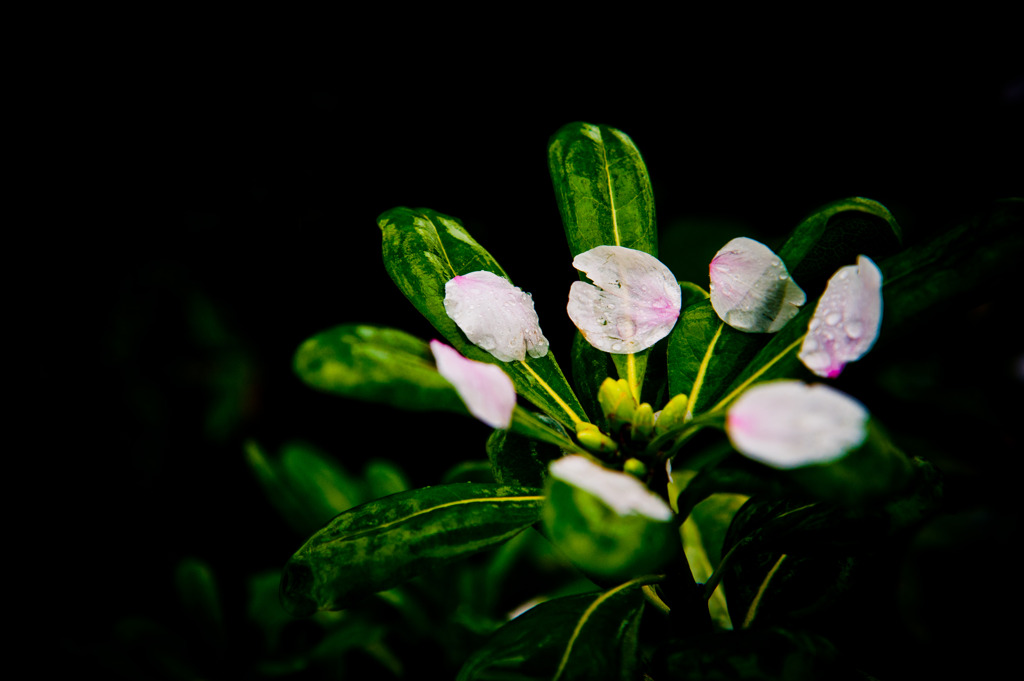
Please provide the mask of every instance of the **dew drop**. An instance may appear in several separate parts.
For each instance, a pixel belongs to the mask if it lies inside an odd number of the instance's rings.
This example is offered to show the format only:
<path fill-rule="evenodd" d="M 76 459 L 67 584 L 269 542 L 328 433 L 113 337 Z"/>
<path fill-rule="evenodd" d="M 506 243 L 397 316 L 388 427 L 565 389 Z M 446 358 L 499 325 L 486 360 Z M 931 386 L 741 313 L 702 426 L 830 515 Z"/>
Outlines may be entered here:
<path fill-rule="evenodd" d="M 826 323 L 833 326 L 838 324 L 842 319 L 842 315 L 838 312 L 833 312 L 828 314 L 825 319 Z"/>
<path fill-rule="evenodd" d="M 808 327 L 809 331 L 814 331 L 821 326 L 821 320 L 815 316 L 811 321 Z"/>
<path fill-rule="evenodd" d="M 778 277 L 779 281 L 784 281 L 788 279 L 788 275 L 784 273 L 780 273 Z"/>
<path fill-rule="evenodd" d="M 614 343 L 611 347 L 613 351 L 620 351 L 622 348 L 622 344 L 620 343 Z"/>
<path fill-rule="evenodd" d="M 844 268 L 841 272 L 839 276 L 839 280 L 844 280 L 848 279 L 849 274 L 849 270 L 848 270 Z"/>
<path fill-rule="evenodd" d="M 859 339 L 863 334 L 863 326 L 860 322 L 852 321 L 845 325 L 845 331 L 848 337 L 852 339 Z"/>
<path fill-rule="evenodd" d="M 812 338 L 809 338 L 803 343 L 802 352 L 809 353 L 816 351 L 819 347 L 817 341 Z"/>

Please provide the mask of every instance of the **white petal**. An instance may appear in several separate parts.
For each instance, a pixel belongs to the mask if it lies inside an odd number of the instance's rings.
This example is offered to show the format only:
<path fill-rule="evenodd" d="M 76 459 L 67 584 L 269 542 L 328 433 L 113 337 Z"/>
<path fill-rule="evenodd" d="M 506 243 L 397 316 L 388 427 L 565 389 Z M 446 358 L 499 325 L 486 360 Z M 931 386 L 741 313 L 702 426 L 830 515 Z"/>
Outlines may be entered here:
<path fill-rule="evenodd" d="M 724 322 L 732 327 L 744 332 L 771 333 L 778 331 L 797 313 L 806 300 L 805 292 L 793 281 L 781 259 L 765 245 L 752 239 L 741 237 L 730 241 L 718 252 L 709 265 L 710 284 L 710 298 L 713 309 Z"/>
<path fill-rule="evenodd" d="M 831 378 L 838 376 L 847 363 L 858 359 L 868 352 L 877 338 L 880 328 L 882 309 L 882 298 L 881 294 L 882 274 L 870 258 L 860 255 L 857 264 L 843 267 L 832 276 L 816 308 L 798 356 L 807 368 L 819 376 Z"/>
<path fill-rule="evenodd" d="M 595 285 L 579 281 L 571 285 L 567 311 L 573 322 L 591 345 L 603 351 L 618 354 L 636 353 L 653 345 L 670 332 L 678 318 L 682 301 L 681 289 L 673 274 L 663 263 L 645 252 L 618 246 L 600 246 L 575 256 L 573 266 L 587 275 Z"/>
<path fill-rule="evenodd" d="M 489 426 L 503 429 L 509 427 L 516 402 L 516 395 L 512 381 L 498 366 L 465 358 L 454 349 L 436 340 L 432 340 L 430 345 L 439 373 L 454 386 L 457 392 L 471 414 Z"/>
<path fill-rule="evenodd" d="M 651 491 L 636 478 L 628 474 L 607 469 L 582 456 L 570 455 L 552 461 L 548 467 L 551 475 L 573 486 L 584 490 L 596 496 L 620 516 L 633 514 L 640 515 L 659 521 L 666 521 L 672 518 L 672 511 L 662 498 Z"/>
<path fill-rule="evenodd" d="M 793 379 L 756 385 L 743 393 L 729 409 L 727 419 L 727 432 L 736 450 L 750 458 L 776 468 L 786 469 L 836 460 L 861 444 L 866 439 L 868 412 L 860 403 L 842 392 L 823 384 L 809 385 Z"/>
<path fill-rule="evenodd" d="M 459 327 L 471 342 L 485 350 L 501 361 L 524 360 L 527 353 L 534 358 L 542 357 L 548 353 L 548 342 L 541 331 L 531 295 L 514 286 L 507 280 L 489 271 L 477 271 L 455 277 L 446 283 L 444 305 L 446 313 Z"/>

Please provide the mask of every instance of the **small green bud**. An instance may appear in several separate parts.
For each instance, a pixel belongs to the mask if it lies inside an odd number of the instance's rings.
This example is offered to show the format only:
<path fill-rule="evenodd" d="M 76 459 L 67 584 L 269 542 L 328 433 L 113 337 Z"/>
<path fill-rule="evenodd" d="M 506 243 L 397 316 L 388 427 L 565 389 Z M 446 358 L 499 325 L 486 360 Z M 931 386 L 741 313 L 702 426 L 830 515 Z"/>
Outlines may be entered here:
<path fill-rule="evenodd" d="M 610 422 L 612 428 L 616 430 L 624 424 L 632 422 L 636 404 L 626 381 L 622 379 L 616 380 L 607 377 L 600 387 L 598 393 L 598 399 L 604 414 Z"/>
<path fill-rule="evenodd" d="M 638 459 L 634 458 L 629 458 L 624 464 L 624 472 L 632 475 L 637 478 L 642 480 L 646 477 L 648 470 L 646 465 Z"/>
<path fill-rule="evenodd" d="M 656 434 L 661 435 L 668 431 L 675 426 L 683 423 L 688 404 L 688 396 L 684 394 L 679 394 L 672 398 L 658 414 L 655 424 L 655 430 Z"/>
<path fill-rule="evenodd" d="M 598 453 L 611 453 L 618 450 L 618 444 L 599 430 L 597 426 L 593 424 L 581 422 L 577 424 L 577 439 L 583 446 L 591 451 Z"/>
<path fill-rule="evenodd" d="M 633 425 L 632 440 L 648 440 L 654 428 L 654 416 L 653 409 L 650 404 L 645 402 L 639 405 L 634 414 L 633 419 Z"/>

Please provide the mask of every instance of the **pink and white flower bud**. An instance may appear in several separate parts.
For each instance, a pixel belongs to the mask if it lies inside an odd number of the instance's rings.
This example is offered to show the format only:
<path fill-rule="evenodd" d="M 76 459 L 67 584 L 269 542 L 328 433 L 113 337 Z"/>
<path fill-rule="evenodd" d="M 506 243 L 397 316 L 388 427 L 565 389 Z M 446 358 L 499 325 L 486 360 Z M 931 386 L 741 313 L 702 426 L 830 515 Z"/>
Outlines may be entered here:
<path fill-rule="evenodd" d="M 755 385 L 742 394 L 728 410 L 726 428 L 734 448 L 745 456 L 775 468 L 786 469 L 835 461 L 861 445 L 867 437 L 868 412 L 862 404 L 842 392 L 823 384 L 809 385 L 797 380 L 784 380 Z"/>
<path fill-rule="evenodd" d="M 878 337 L 882 312 L 882 274 L 873 261 L 866 256 L 860 255 L 856 264 L 840 268 L 831 278 L 815 310 L 797 358 L 817 376 L 833 378 L 839 375 L 847 363 L 857 360 L 869 351 Z"/>
<path fill-rule="evenodd" d="M 618 246 L 599 246 L 576 256 L 572 266 L 588 275 L 593 284 L 578 281 L 573 283 L 570 290 L 567 312 L 586 340 L 597 349 L 614 354 L 636 353 L 652 346 L 670 332 L 679 316 L 682 300 L 681 289 L 672 272 L 656 258 L 645 252 Z"/>
<path fill-rule="evenodd" d="M 716 313 L 726 324 L 740 331 L 755 333 L 772 333 L 778 331 L 799 312 L 799 308 L 806 302 L 806 294 L 792 279 L 780 258 L 764 244 L 744 236 L 730 241 L 718 252 L 709 265 L 711 304 Z"/>
<path fill-rule="evenodd" d="M 489 426 L 502 429 L 508 428 L 511 423 L 513 410 L 516 404 L 516 395 L 512 380 L 496 365 L 472 360 L 463 356 L 453 348 L 433 339 L 430 344 L 439 373 L 454 386 L 458 394 L 471 414 Z"/>
<path fill-rule="evenodd" d="M 549 345 L 541 330 L 531 295 L 510 283 L 507 279 L 488 271 L 476 271 L 455 277 L 446 283 L 444 305 L 446 313 L 459 327 L 471 342 L 485 350 L 501 361 L 524 360 L 527 355 L 537 358 L 547 355 Z"/>

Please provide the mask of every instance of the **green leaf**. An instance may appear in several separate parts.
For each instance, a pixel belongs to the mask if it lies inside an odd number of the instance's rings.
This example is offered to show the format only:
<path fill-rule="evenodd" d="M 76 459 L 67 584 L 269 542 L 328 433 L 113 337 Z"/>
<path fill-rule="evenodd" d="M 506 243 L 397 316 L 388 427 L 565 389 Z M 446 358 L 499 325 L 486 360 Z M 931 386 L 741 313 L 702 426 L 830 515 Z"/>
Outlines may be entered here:
<path fill-rule="evenodd" d="M 593 574 L 611 578 L 626 578 L 657 571 L 675 555 L 679 547 L 679 537 L 673 520 L 660 521 L 638 513 L 620 515 L 594 494 L 550 475 L 547 480 L 547 502 L 543 511 L 544 526 L 548 537 L 578 567 Z"/>
<path fill-rule="evenodd" d="M 204 561 L 194 558 L 186 558 L 179 562 L 176 571 L 176 580 L 178 589 L 179 601 L 190 618 L 191 630 L 197 633 L 203 641 L 213 649 L 220 649 L 225 645 L 223 612 L 215 578 L 209 565 Z"/>
<path fill-rule="evenodd" d="M 312 387 L 347 397 L 376 402 L 411 410 L 443 410 L 468 413 L 453 386 L 437 372 L 428 343 L 406 333 L 393 329 L 359 325 L 341 325 L 315 335 L 300 346 L 294 360 L 295 369 L 300 378 Z"/>
<path fill-rule="evenodd" d="M 611 355 L 595 348 L 577 331 L 575 335 L 571 351 L 572 371 L 575 384 L 588 413 L 597 415 L 598 419 L 603 421 L 604 417 L 601 407 L 597 399 L 598 391 L 605 378 L 613 376 L 615 368 L 611 359 Z M 606 422 L 603 427 L 608 427 Z"/>
<path fill-rule="evenodd" d="M 364 500 L 363 487 L 338 464 L 309 446 L 301 443 L 288 443 L 283 446 L 281 455 L 275 459 L 267 458 L 255 442 L 249 441 L 245 446 L 247 461 L 271 502 L 293 529 L 304 535 L 313 532 L 335 515 Z"/>
<path fill-rule="evenodd" d="M 858 255 L 863 254 L 878 260 L 894 252 L 901 240 L 901 229 L 888 209 L 873 200 L 857 197 L 832 202 L 818 209 L 800 223 L 778 253 L 793 279 L 808 295 L 810 301 L 824 290 L 826 282 L 839 267 L 855 263 Z"/>
<path fill-rule="evenodd" d="M 575 256 L 601 245 L 616 245 L 646 252 L 657 257 L 657 238 L 653 193 L 645 165 L 632 140 L 623 132 L 607 126 L 577 122 L 564 125 L 551 138 L 548 151 L 549 167 L 571 254 Z"/>
<path fill-rule="evenodd" d="M 457 219 L 428 209 L 412 209 L 401 207 L 384 212 L 377 220 L 382 233 L 384 263 L 389 274 L 403 293 L 450 344 L 466 357 L 499 365 L 511 377 L 518 392 L 562 424 L 573 428 L 576 422 L 588 419 L 551 352 L 540 358 L 527 357 L 524 361 L 501 362 L 484 350 L 473 345 L 446 313 L 443 305 L 445 284 L 455 276 L 483 270 L 508 278 L 492 256 L 473 239 Z"/>
<path fill-rule="evenodd" d="M 882 290 L 884 309 L 879 342 L 884 343 L 890 334 L 903 328 L 915 328 L 915 323 L 928 309 L 940 309 L 940 305 L 956 297 L 966 297 L 975 291 L 982 291 L 983 300 L 1005 292 L 1015 267 L 1024 254 L 1024 199 L 1009 199 L 997 202 L 988 210 L 924 244 L 906 250 L 879 263 L 883 276 Z M 813 313 L 814 304 L 810 303 L 763 347 L 731 384 L 714 408 L 724 408 L 747 387 L 757 382 L 792 377 L 804 377 L 809 375 L 796 356 Z"/>
<path fill-rule="evenodd" d="M 537 442 L 533 439 L 504 430 L 494 430 L 488 440 L 486 447 L 494 479 L 499 483 L 538 488 L 542 488 L 547 474 L 547 464 L 550 459 L 560 456 L 559 448 Z"/>
<path fill-rule="evenodd" d="M 982 212 L 929 242 L 909 249 L 878 264 L 883 273 L 884 309 L 881 338 L 903 326 L 911 328 L 924 312 L 956 297 L 967 298 L 972 306 L 999 296 L 1017 295 L 1017 267 L 1024 256 L 1024 199 L 1008 199 L 997 202 Z"/>
<path fill-rule="evenodd" d="M 404 492 L 366 503 L 339 515 L 309 539 L 291 558 L 285 568 L 281 583 L 282 602 L 289 611 L 298 616 L 307 615 L 317 610 L 335 610 L 347 607 L 372 593 L 391 588 L 411 577 L 503 542 L 538 520 L 544 499 L 539 490 L 493 484 L 464 483 L 431 487 Z"/>
<path fill-rule="evenodd" d="M 730 523 L 740 508 L 749 499 L 745 495 L 725 493 L 717 493 L 710 496 L 695 507 L 683 524 L 682 529 L 685 551 L 694 579 L 699 583 L 706 583 L 721 562 L 722 549 Z M 708 603 L 711 616 L 721 629 L 732 629 L 732 624 L 727 607 L 724 590 L 720 588 L 715 590 Z"/>
<path fill-rule="evenodd" d="M 672 395 L 683 393 L 689 396 L 688 411 L 692 414 L 703 413 L 720 396 L 733 378 L 740 373 L 761 347 L 771 339 L 770 335 L 742 333 L 723 323 L 711 306 L 710 299 L 686 307 L 670 334 L 667 347 L 669 388 Z"/>
<path fill-rule="evenodd" d="M 691 679 L 695 681 L 737 679 L 756 681 L 816 681 L 824 679 L 849 681 L 871 677 L 848 669 L 835 647 L 829 640 L 817 634 L 773 628 L 764 630 L 725 632 L 678 642 L 676 647 L 665 655 L 664 669 L 655 669 L 651 678 Z"/>
<path fill-rule="evenodd" d="M 566 681 L 574 679 L 611 680 L 630 680 L 637 677 L 637 631 L 644 604 L 641 587 L 650 580 L 634 580 L 603 593 L 578 594 L 541 603 L 501 627 L 466 662 L 457 677 L 458 681 L 481 681 L 491 679 L 547 679 Z"/>

